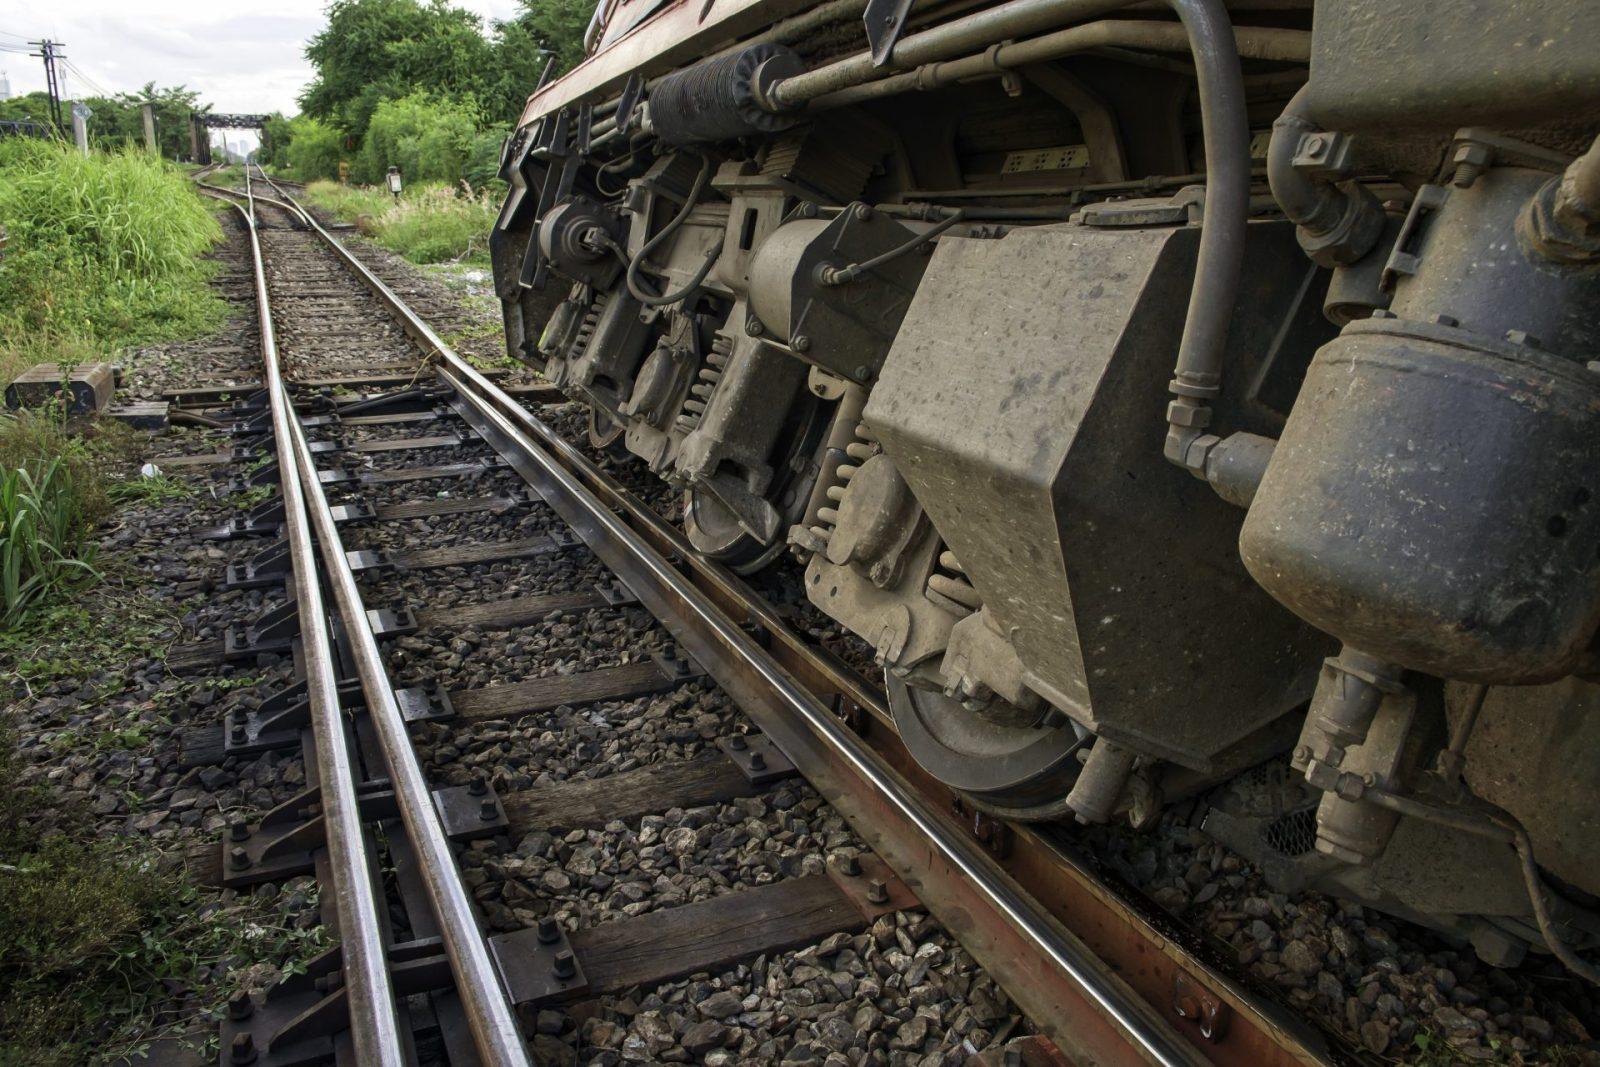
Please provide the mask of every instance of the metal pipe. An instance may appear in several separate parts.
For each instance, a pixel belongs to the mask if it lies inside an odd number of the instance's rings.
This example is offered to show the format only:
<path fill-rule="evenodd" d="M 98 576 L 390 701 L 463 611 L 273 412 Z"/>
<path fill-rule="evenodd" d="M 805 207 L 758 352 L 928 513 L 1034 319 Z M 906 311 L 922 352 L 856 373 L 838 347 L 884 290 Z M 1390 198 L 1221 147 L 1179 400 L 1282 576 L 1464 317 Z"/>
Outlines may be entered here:
<path fill-rule="evenodd" d="M 292 436 L 298 428 L 282 378 L 262 254 L 255 224 L 254 199 L 246 171 L 246 207 L 234 204 L 246 216 L 254 271 L 261 346 L 282 488 L 286 542 L 290 553 L 301 634 L 306 684 L 318 767 L 319 800 L 323 809 L 324 837 L 332 878 L 341 947 L 341 965 L 347 997 L 350 1033 L 356 1062 L 363 1067 L 402 1067 L 406 1063 L 383 937 L 387 912 L 377 902 L 355 787 L 356 773 L 343 718 L 323 604 Z"/>
<path fill-rule="evenodd" d="M 983 52 L 948 61 L 924 64 L 914 69 L 815 98 L 806 106 L 809 111 L 845 106 L 909 91 L 922 91 L 1051 60 L 1095 48 L 1120 47 L 1162 52 L 1188 53 L 1191 45 L 1184 26 L 1168 22 L 1125 20 L 1102 20 L 1021 41 L 1002 43 Z M 1309 62 L 1311 35 L 1307 31 L 1262 27 L 1236 27 L 1232 30 L 1241 57 L 1291 62 Z"/>
<path fill-rule="evenodd" d="M 951 57 L 1004 40 L 1053 29 L 1068 23 L 1086 21 L 1126 6 L 1133 0 L 1012 0 L 900 39 L 891 52 L 886 67 L 909 67 Z M 874 64 L 870 51 L 864 51 L 799 75 L 776 82 L 769 94 L 778 109 L 794 109 L 817 97 L 876 79 L 885 69 Z"/>
<path fill-rule="evenodd" d="M 473 900 L 461 879 L 451 848 L 411 741 L 360 594 L 302 428 L 292 419 L 287 440 L 292 440 L 308 510 L 319 541 L 332 592 L 342 618 L 370 716 L 375 727 L 403 822 L 416 853 L 420 875 L 441 930 L 455 985 L 484 1067 L 533 1067 L 514 1014 L 473 909 Z M 370 274 L 303 208 L 300 214 L 346 262 Z"/>
<path fill-rule="evenodd" d="M 1328 231 L 1337 223 L 1343 212 L 1343 197 L 1331 183 L 1319 181 L 1293 167 L 1293 160 L 1302 136 L 1319 128 L 1309 117 L 1309 86 L 1303 86 L 1291 99 L 1280 116 L 1274 121 L 1267 157 L 1268 181 L 1274 197 L 1289 220 L 1320 233 Z"/>

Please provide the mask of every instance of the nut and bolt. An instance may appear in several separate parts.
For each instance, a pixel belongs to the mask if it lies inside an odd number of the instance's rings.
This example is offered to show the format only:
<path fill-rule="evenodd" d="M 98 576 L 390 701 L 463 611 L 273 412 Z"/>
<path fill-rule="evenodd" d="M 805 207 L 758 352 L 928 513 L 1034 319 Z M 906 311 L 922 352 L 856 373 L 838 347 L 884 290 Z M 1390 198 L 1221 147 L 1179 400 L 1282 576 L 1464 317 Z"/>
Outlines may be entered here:
<path fill-rule="evenodd" d="M 576 962 L 574 953 L 570 950 L 563 950 L 554 956 L 553 972 L 557 978 L 570 979 L 576 974 Z"/>
<path fill-rule="evenodd" d="M 1540 339 L 1522 330 L 1512 329 L 1505 332 L 1505 340 L 1514 345 L 1536 348 L 1542 348 Z"/>
<path fill-rule="evenodd" d="M 867 892 L 867 898 L 870 903 L 880 905 L 887 904 L 890 897 L 886 883 L 880 879 L 872 879 L 869 884 Z"/>
<path fill-rule="evenodd" d="M 1456 317 L 1440 313 L 1436 313 L 1430 316 L 1429 321 L 1435 324 L 1448 327 L 1458 327 L 1460 323 Z"/>
<path fill-rule="evenodd" d="M 498 816 L 498 811 L 495 802 L 492 798 L 486 798 L 480 802 L 479 809 L 479 817 L 481 821 L 489 822 L 495 820 Z"/>
<path fill-rule="evenodd" d="M 843 874 L 854 877 L 860 875 L 862 870 L 861 864 L 859 858 L 853 854 L 847 854 L 841 857 L 839 864 L 839 869 Z"/>
<path fill-rule="evenodd" d="M 748 336 L 759 337 L 764 333 L 764 327 L 760 320 L 756 316 L 752 315 L 747 317 L 745 324 L 745 330 Z"/>
<path fill-rule="evenodd" d="M 537 928 L 537 937 L 540 942 L 546 944 L 552 944 L 560 941 L 560 928 L 555 918 L 547 916 L 539 920 Z"/>
<path fill-rule="evenodd" d="M 257 1056 L 252 1035 L 247 1032 L 235 1035 L 231 1043 L 229 1058 L 232 1063 L 241 1065 L 252 1063 L 256 1060 Z"/>
<path fill-rule="evenodd" d="M 481 777 L 476 777 L 468 784 L 468 791 L 471 796 L 482 796 L 486 794 L 488 786 L 486 780 Z"/>
<path fill-rule="evenodd" d="M 728 747 L 736 751 L 743 751 L 749 746 L 743 734 L 735 734 L 728 740 Z"/>
<path fill-rule="evenodd" d="M 241 842 L 247 840 L 250 835 L 248 824 L 243 820 L 235 819 L 230 822 L 229 829 L 230 839 L 236 842 Z"/>
<path fill-rule="evenodd" d="M 248 868 L 251 864 L 251 860 L 246 850 L 241 847 L 235 846 L 229 853 L 231 866 L 236 869 L 243 869 Z"/>
<path fill-rule="evenodd" d="M 245 724 L 236 721 L 231 727 L 230 732 L 231 740 L 236 743 L 241 743 L 247 740 L 247 730 Z"/>
<path fill-rule="evenodd" d="M 242 991 L 237 991 L 230 996 L 227 1005 L 227 1014 L 229 1019 L 235 1021 L 241 1021 L 250 1017 L 253 1013 L 254 1003 L 249 994 Z"/>
<path fill-rule="evenodd" d="M 860 381 L 866 381 L 870 377 L 871 371 L 870 367 L 865 365 L 861 365 L 854 369 L 854 377 Z"/>
<path fill-rule="evenodd" d="M 755 771 L 762 771 L 767 769 L 767 763 L 762 753 L 758 752 L 753 752 L 749 758 L 749 764 L 751 769 Z"/>
<path fill-rule="evenodd" d="M 803 353 L 809 351 L 811 344 L 810 338 L 802 334 L 793 337 L 791 341 L 791 346 L 794 351 Z"/>
<path fill-rule="evenodd" d="M 853 213 L 855 218 L 859 221 L 868 221 L 874 216 L 874 210 L 870 204 L 860 203 L 854 206 Z"/>

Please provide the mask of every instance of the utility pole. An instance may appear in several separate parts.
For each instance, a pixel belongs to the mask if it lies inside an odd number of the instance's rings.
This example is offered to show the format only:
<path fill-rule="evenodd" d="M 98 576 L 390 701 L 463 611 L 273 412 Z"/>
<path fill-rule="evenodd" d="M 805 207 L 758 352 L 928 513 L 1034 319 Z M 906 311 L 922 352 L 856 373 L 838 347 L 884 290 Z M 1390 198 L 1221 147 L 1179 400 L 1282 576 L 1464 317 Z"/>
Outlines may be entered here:
<path fill-rule="evenodd" d="M 60 87 L 55 60 L 61 55 L 58 50 L 65 46 L 60 42 L 45 39 L 28 43 L 40 50 L 30 54 L 44 61 L 50 110 L 53 123 L 61 134 L 65 136 L 66 128 L 62 113 Z"/>
<path fill-rule="evenodd" d="M 147 100 L 142 106 L 144 130 L 147 149 L 153 153 L 157 153 L 158 149 L 156 137 L 153 107 L 153 102 Z"/>

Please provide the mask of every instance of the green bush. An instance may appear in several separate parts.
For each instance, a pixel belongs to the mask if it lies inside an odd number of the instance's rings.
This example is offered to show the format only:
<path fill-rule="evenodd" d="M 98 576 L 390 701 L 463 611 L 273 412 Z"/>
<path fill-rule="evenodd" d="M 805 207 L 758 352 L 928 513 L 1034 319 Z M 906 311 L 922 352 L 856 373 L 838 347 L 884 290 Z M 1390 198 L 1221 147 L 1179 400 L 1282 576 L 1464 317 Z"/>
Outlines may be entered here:
<path fill-rule="evenodd" d="M 0 140 L 0 221 L 9 231 L 9 247 L 0 267 L 0 371 L 9 379 L 21 357 L 57 348 L 105 348 L 195 333 L 220 320 L 221 304 L 205 283 L 207 268 L 198 257 L 222 237 L 219 224 L 177 169 L 137 149 L 85 157 L 65 145 L 28 138 Z"/>
<path fill-rule="evenodd" d="M 409 185 L 398 202 L 382 190 L 371 187 L 342 186 L 324 182 L 309 185 L 306 196 L 316 206 L 345 221 L 356 222 L 362 231 L 382 246 L 420 264 L 454 260 L 487 261 L 487 239 L 498 213 L 497 195 L 490 189 L 474 192 L 462 186 L 430 185 Z"/>
<path fill-rule="evenodd" d="M 282 154 L 292 172 L 301 181 L 332 180 L 338 178 L 338 167 L 343 151 L 343 136 L 334 128 L 308 116 L 300 116 L 288 123 L 288 143 Z"/>
<path fill-rule="evenodd" d="M 465 171 L 480 121 L 479 109 L 473 101 L 434 96 L 421 92 L 379 103 L 371 116 L 355 169 L 356 181 L 381 184 L 389 166 L 399 166 L 406 182 L 452 182 L 459 179 Z"/>

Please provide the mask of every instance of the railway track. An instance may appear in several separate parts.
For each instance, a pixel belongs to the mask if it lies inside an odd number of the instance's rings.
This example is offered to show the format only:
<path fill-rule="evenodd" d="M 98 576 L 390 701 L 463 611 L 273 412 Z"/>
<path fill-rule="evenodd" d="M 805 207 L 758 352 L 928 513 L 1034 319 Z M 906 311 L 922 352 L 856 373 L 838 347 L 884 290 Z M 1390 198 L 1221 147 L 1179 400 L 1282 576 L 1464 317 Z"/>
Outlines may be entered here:
<path fill-rule="evenodd" d="M 245 469 L 238 488 L 276 486 L 278 493 L 216 535 L 261 542 L 250 561 L 229 569 L 228 585 L 285 590 L 255 622 L 178 653 L 178 665 L 292 651 L 296 680 L 276 696 L 189 740 L 190 764 L 277 750 L 304 753 L 306 790 L 253 824 L 235 824 L 197 864 L 208 877 L 237 888 L 312 871 L 324 888 L 324 916 L 339 946 L 261 1000 L 236 999 L 222 1025 L 224 1063 L 523 1064 L 539 1058 L 540 1009 L 637 989 L 657 989 L 798 947 L 868 971 L 898 950 L 913 969 L 923 956 L 905 916 L 925 908 L 985 970 L 968 987 L 994 979 L 1047 1038 L 1010 1043 L 986 1025 L 968 1050 L 992 1062 L 1310 1064 L 1342 1059 L 1318 1031 L 1240 983 L 1189 933 L 1115 890 L 1063 838 L 975 813 L 921 773 L 899 744 L 878 686 L 795 632 L 738 577 L 693 555 L 680 533 L 539 417 L 546 389 L 504 388 L 466 360 L 281 187 L 248 178 L 245 192 L 206 188 L 237 205 L 251 242 L 262 357 L 258 383 L 189 394 L 190 414 L 226 430 L 239 445 L 196 460 Z M 630 744 L 629 735 L 651 742 L 605 777 L 530 775 L 541 747 L 568 746 L 577 763 Z M 753 832 L 788 838 L 785 852 L 755 875 L 721 873 L 714 855 L 741 852 Z M 686 883 L 631 899 L 657 862 L 609 875 L 609 850 L 671 859 Z M 772 1049 L 726 1048 L 704 1027 L 695 1047 L 635 1048 L 634 1060 L 668 1050 L 762 1061 Z M 877 1045 L 883 1056 L 913 1051 L 902 1027 Z M 538 872 L 537 894 L 513 873 L 500 887 L 486 872 Z M 446 655 L 416 634 L 447 635 Z M 702 816 L 720 806 L 746 819 Z"/>

